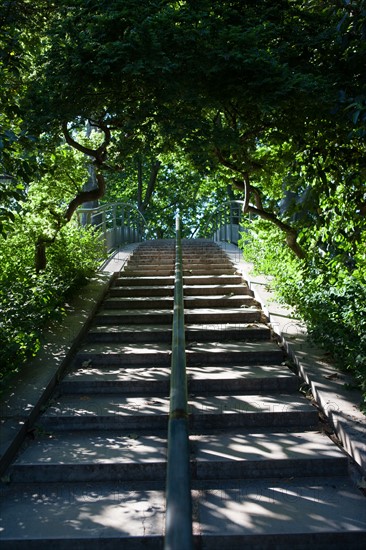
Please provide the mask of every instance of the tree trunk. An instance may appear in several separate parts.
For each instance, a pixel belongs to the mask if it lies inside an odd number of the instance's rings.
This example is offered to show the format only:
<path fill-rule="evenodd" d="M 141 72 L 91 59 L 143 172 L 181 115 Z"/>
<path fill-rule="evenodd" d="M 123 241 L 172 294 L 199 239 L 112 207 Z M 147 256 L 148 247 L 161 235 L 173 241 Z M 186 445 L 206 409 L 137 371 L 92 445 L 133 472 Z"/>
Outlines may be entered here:
<path fill-rule="evenodd" d="M 46 251 L 47 245 L 52 244 L 55 240 L 58 233 L 65 223 L 70 221 L 77 208 L 86 202 L 95 201 L 102 197 L 105 194 L 106 184 L 104 177 L 101 171 L 107 156 L 107 148 L 111 140 L 111 133 L 109 128 L 102 123 L 93 123 L 93 126 L 99 127 L 104 134 L 104 142 L 96 149 L 91 149 L 80 144 L 74 140 L 69 131 L 66 123 L 63 123 L 62 127 L 66 142 L 72 147 L 94 159 L 93 166 L 95 174 L 95 181 L 97 185 L 94 189 L 80 191 L 69 204 L 66 210 L 63 221 L 59 220 L 53 238 L 47 238 L 39 237 L 36 244 L 35 259 L 35 268 L 37 273 L 45 269 L 47 265 L 47 260 Z"/>
<path fill-rule="evenodd" d="M 40 238 L 37 242 L 36 244 L 35 253 L 35 265 L 36 273 L 38 274 L 42 271 L 46 269 L 47 262 L 46 253 L 47 242 Z"/>

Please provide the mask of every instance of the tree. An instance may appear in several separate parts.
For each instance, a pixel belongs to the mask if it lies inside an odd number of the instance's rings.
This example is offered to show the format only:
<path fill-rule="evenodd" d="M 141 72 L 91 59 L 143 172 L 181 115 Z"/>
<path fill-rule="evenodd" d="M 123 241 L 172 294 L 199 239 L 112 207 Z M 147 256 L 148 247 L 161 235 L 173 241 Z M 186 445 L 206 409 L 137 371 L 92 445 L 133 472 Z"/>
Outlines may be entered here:
<path fill-rule="evenodd" d="M 141 1 L 137 11 L 133 0 L 95 1 L 70 3 L 62 0 L 47 30 L 47 46 L 39 57 L 34 87 L 30 89 L 28 106 L 33 116 L 33 127 L 57 133 L 68 124 L 80 124 L 87 120 L 95 121 L 111 135 L 110 143 L 117 139 L 123 166 L 128 154 L 140 155 L 142 138 L 158 141 L 160 150 L 172 152 L 178 143 L 200 170 L 209 164 L 221 173 L 226 169 L 232 172 L 232 184 L 242 190 L 246 209 L 272 222 L 285 233 L 287 242 L 297 256 L 305 259 L 306 251 L 297 243 L 302 224 L 292 224 L 279 204 L 293 190 L 287 186 L 295 180 L 288 177 L 297 157 L 306 158 L 306 152 L 317 142 L 330 149 L 336 135 L 339 144 L 349 143 L 350 127 L 346 125 L 347 117 L 340 104 L 345 62 L 339 71 L 339 53 L 345 60 L 351 58 L 356 38 L 342 44 L 342 34 L 350 34 L 352 10 L 345 4 L 335 7 L 332 2 L 284 1 L 276 3 L 264 0 L 260 6 L 248 1 L 214 1 L 159 2 Z M 284 180 L 268 185 L 266 170 L 268 158 L 262 151 L 279 151 L 278 164 L 284 165 L 285 158 L 277 146 L 286 142 L 287 167 L 283 172 Z M 146 188 L 148 200 L 157 181 L 152 171 L 151 186 Z M 99 168 L 100 175 L 106 168 L 106 147 Z M 319 166 L 319 156 L 313 155 L 312 160 L 314 170 Z M 105 184 L 100 180 L 96 193 L 101 196 Z M 353 69 L 354 89 L 361 84 Z M 142 188 L 141 179 L 138 201 L 143 208 Z M 364 29 L 359 21 L 356 26 L 358 34 Z M 67 141 L 75 147 L 71 134 Z M 346 9 L 345 20 L 340 17 Z"/>

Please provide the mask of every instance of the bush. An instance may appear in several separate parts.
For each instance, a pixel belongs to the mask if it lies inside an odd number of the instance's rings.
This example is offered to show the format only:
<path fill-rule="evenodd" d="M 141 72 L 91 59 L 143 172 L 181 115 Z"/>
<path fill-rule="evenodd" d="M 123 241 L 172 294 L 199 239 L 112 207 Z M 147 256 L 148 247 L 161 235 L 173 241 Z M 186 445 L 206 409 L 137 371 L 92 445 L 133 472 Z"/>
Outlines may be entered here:
<path fill-rule="evenodd" d="M 4 382 L 9 375 L 14 372 L 38 352 L 42 330 L 49 320 L 62 317 L 64 311 L 62 306 L 66 299 L 84 284 L 95 271 L 104 255 L 102 245 L 97 235 L 93 230 L 78 227 L 70 223 L 62 229 L 55 242 L 47 250 L 48 263 L 47 269 L 39 274 L 35 274 L 34 263 L 35 245 L 31 229 L 24 223 L 24 218 L 19 218 L 13 231 L 6 239 L 0 238 L 0 259 L 2 266 L 0 278 L 0 382 Z"/>
<path fill-rule="evenodd" d="M 350 269 L 345 265 L 335 261 L 334 257 L 323 255 L 315 249 L 308 260 L 302 262 L 295 257 L 285 244 L 283 234 L 271 225 L 261 220 L 257 220 L 247 224 L 246 230 L 242 235 L 240 243 L 245 259 L 254 263 L 256 271 L 273 276 L 272 286 L 278 300 L 294 307 L 296 313 L 306 324 L 310 337 L 316 342 L 332 353 L 335 363 L 340 369 L 351 371 L 364 395 L 364 402 L 361 408 L 365 408 L 366 394 L 366 280 L 362 270 Z"/>

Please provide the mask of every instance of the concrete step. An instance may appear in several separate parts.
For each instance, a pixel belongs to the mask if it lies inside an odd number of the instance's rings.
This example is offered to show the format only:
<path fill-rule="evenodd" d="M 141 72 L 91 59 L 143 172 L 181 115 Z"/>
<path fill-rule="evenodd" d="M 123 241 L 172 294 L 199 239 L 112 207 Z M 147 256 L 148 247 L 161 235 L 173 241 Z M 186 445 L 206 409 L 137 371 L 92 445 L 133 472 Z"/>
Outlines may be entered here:
<path fill-rule="evenodd" d="M 232 295 L 232 292 L 227 294 L 202 296 L 198 295 L 186 296 L 184 298 L 184 305 L 186 309 L 201 308 L 212 308 L 217 307 L 226 308 L 248 307 L 255 306 L 259 309 L 259 305 L 252 296 L 246 294 L 240 295 Z"/>
<path fill-rule="evenodd" d="M 94 321 L 96 325 L 143 325 L 147 327 L 151 325 L 167 325 L 171 326 L 173 318 L 173 312 L 169 310 L 156 309 L 152 310 L 122 310 L 124 311 L 115 310 L 101 309 L 95 317 Z"/>
<path fill-rule="evenodd" d="M 174 297 L 158 296 L 152 298 L 150 297 L 143 297 L 123 298 L 116 297 L 108 298 L 104 301 L 103 306 L 107 309 L 134 310 L 155 309 L 165 309 L 172 310 L 174 306 Z"/>
<path fill-rule="evenodd" d="M 198 285 L 202 286 L 213 285 L 220 285 L 224 284 L 228 285 L 231 284 L 248 286 L 244 282 L 240 274 L 214 274 L 216 275 L 209 274 L 203 274 L 199 275 L 195 274 L 194 275 L 186 274 L 184 277 L 184 285 L 189 286 Z"/>
<path fill-rule="evenodd" d="M 212 285 L 208 284 L 204 285 L 184 285 L 183 288 L 184 296 L 200 296 L 207 295 L 205 296 L 216 295 L 253 295 L 247 285 L 242 284 L 230 284 Z"/>
<path fill-rule="evenodd" d="M 167 342 L 171 343 L 172 335 L 172 328 L 166 325 L 156 325 L 148 328 L 144 325 L 98 325 L 91 328 L 86 336 L 87 343 L 103 342 L 107 343 L 116 342 L 134 343 L 139 342 L 143 343 L 154 342 Z M 217 325 L 186 325 L 185 336 L 186 342 L 205 341 L 248 340 L 268 340 L 270 337 L 270 331 L 267 325 L 257 323 L 250 324 L 246 323 L 226 324 L 222 323 Z"/>
<path fill-rule="evenodd" d="M 242 365 L 238 364 L 210 365 L 205 364 L 201 365 L 188 367 L 187 371 L 188 383 L 188 389 L 190 393 L 212 393 L 233 394 L 237 393 L 246 394 L 251 394 L 288 393 L 295 392 L 299 389 L 300 383 L 299 378 L 290 371 L 287 367 L 280 365 Z"/>
<path fill-rule="evenodd" d="M 38 425 L 42 429 L 53 432 L 64 430 L 145 430 L 167 430 L 169 403 L 169 397 L 160 395 L 156 396 L 147 395 L 143 396 L 123 394 L 116 395 L 100 394 L 91 395 L 85 394 L 66 394 L 52 400 L 48 408 L 39 419 Z"/>
<path fill-rule="evenodd" d="M 122 479 L 126 481 L 139 480 L 143 481 L 164 480 L 166 475 L 166 433 L 149 434 L 142 431 L 132 433 L 110 432 L 67 432 L 37 435 L 37 440 L 24 446 L 15 462 L 8 472 L 11 481 L 16 483 L 106 481 Z M 267 477 L 341 476 L 347 475 L 347 460 L 345 455 L 323 434 L 317 432 L 251 433 L 231 431 L 230 432 L 195 435 L 190 436 L 191 458 L 191 471 L 193 479 L 259 479 Z"/>
<path fill-rule="evenodd" d="M 171 344 L 150 342 L 143 345 L 136 343 L 125 344 L 113 343 L 107 345 L 99 343 L 87 344 L 76 354 L 74 362 L 77 366 L 86 365 L 92 368 L 98 366 L 107 365 L 105 366 L 118 365 L 126 367 L 134 365 L 150 365 L 159 367 L 170 366 L 171 356 Z"/>
<path fill-rule="evenodd" d="M 160 342 L 171 343 L 172 337 L 172 328 L 168 325 L 156 325 L 149 327 L 145 325 L 97 325 L 92 327 L 88 332 L 86 336 L 85 341 L 89 343 L 111 343 L 115 342 L 126 343 L 139 343 Z"/>
<path fill-rule="evenodd" d="M 283 350 L 278 347 L 278 345 L 270 341 L 260 341 L 256 342 L 250 341 L 245 342 L 231 341 L 223 342 L 195 342 L 191 343 L 186 346 L 186 358 L 188 366 L 220 364 L 261 364 L 265 363 L 270 364 L 281 363 L 284 358 Z"/>
<path fill-rule="evenodd" d="M 251 429 L 256 428 L 269 427 L 278 429 L 283 428 L 300 427 L 310 429 L 317 427 L 318 417 L 316 409 L 307 402 L 302 396 L 298 397 L 294 394 L 280 394 L 269 395 L 258 394 L 238 395 L 191 395 L 189 400 L 190 424 L 192 431 L 196 432 L 222 429 L 239 428 L 246 428 Z"/>
<path fill-rule="evenodd" d="M 187 368 L 188 390 L 192 393 L 206 392 L 228 394 L 238 393 L 247 394 L 278 392 L 287 393 L 296 392 L 300 385 L 299 380 L 287 367 L 280 365 L 260 365 L 253 367 L 253 365 L 206 365 L 192 366 Z M 170 366 L 146 368 L 146 364 L 127 367 L 110 366 L 90 367 L 81 367 L 68 373 L 59 385 L 58 390 L 60 394 L 79 394 L 93 398 L 90 394 L 140 394 L 169 395 Z"/>
<path fill-rule="evenodd" d="M 167 267 L 161 266 L 162 267 L 157 267 L 153 269 L 148 268 L 144 269 L 143 268 L 137 269 L 130 269 L 127 267 L 123 270 L 124 275 L 131 277 L 143 277 L 152 276 L 161 278 L 162 277 L 174 276 L 174 268 Z"/>
<path fill-rule="evenodd" d="M 190 309 L 185 310 L 185 319 L 186 323 L 191 324 L 203 323 L 207 325 L 213 324 L 216 325 L 230 323 L 257 323 L 261 321 L 261 311 L 255 308 L 215 308 L 207 309 L 201 308 L 200 310 Z M 112 324 L 116 325 L 121 324 L 128 324 L 139 325 L 144 324 L 148 325 L 159 324 L 171 324 L 173 315 L 171 310 L 156 309 L 146 310 L 115 310 L 101 309 L 95 317 L 95 321 L 97 325 L 104 324 Z"/>
<path fill-rule="evenodd" d="M 38 424 L 41 429 L 53 432 L 64 430 L 156 430 L 162 430 L 167 428 L 169 405 L 169 397 L 161 396 L 110 395 L 98 394 L 92 396 L 76 394 L 78 395 L 64 395 L 54 400 L 40 418 Z M 316 427 L 318 420 L 317 411 L 302 396 L 298 398 L 292 394 L 259 395 L 214 395 L 209 394 L 190 396 L 189 400 L 190 428 L 193 432 L 241 427 L 250 428 L 274 427 L 278 428 L 305 427 L 309 429 Z"/>
<path fill-rule="evenodd" d="M 16 489 L 11 485 L 2 487 L 2 495 L 7 505 L 3 512 L 1 543 L 2 550 L 17 549 L 51 549 L 61 550 L 74 549 L 81 550 L 122 547 L 127 549 L 150 548 L 162 548 L 165 516 L 165 496 L 161 484 L 151 482 L 151 487 L 146 483 L 143 487 L 136 482 L 114 482 L 84 483 L 63 483 L 19 484 Z"/>
<path fill-rule="evenodd" d="M 126 368 L 111 367 L 107 368 L 95 368 L 88 371 L 84 369 L 79 370 L 66 376 L 60 384 L 58 390 L 60 395 L 75 394 L 85 395 L 93 399 L 93 394 L 128 395 L 149 395 L 149 393 L 161 396 L 168 396 L 170 389 L 170 367 L 152 367 L 147 370 L 146 365 Z"/>
<path fill-rule="evenodd" d="M 154 286 L 119 286 L 110 287 L 109 295 L 112 297 L 152 297 L 159 296 L 168 297 L 174 295 L 174 285 Z M 187 299 L 188 296 L 215 296 L 219 295 L 229 296 L 250 295 L 250 290 L 243 285 L 193 285 L 191 286 L 185 285 L 183 289 L 184 295 Z"/>
<path fill-rule="evenodd" d="M 170 276 L 174 275 L 174 266 L 171 267 L 157 264 L 158 265 L 152 265 L 150 264 L 145 267 L 141 266 L 131 267 L 127 266 L 123 273 L 128 276 L 145 277 L 150 275 L 159 277 L 162 276 Z M 200 264 L 192 264 L 183 268 L 183 276 L 200 275 L 221 275 L 225 274 L 230 275 L 235 274 L 234 268 L 230 266 L 224 265 L 220 266 L 219 264 L 211 266 Z"/>
<path fill-rule="evenodd" d="M 229 547 L 233 550 L 241 550 L 249 545 L 255 550 L 267 548 L 293 548 L 305 550 L 310 546 L 318 550 L 330 550 L 342 546 L 353 549 L 363 549 L 366 542 L 366 511 L 363 497 L 345 477 L 332 477 L 322 480 L 318 477 L 297 479 L 222 481 L 218 484 L 211 481 L 195 481 L 193 490 L 194 528 L 195 546 L 203 549 L 218 550 Z M 63 549 L 73 547 L 81 550 L 120 547 L 134 550 L 142 548 L 163 548 L 165 499 L 163 491 L 159 484 L 145 483 L 144 489 L 133 482 L 108 482 L 51 484 L 19 484 L 15 489 L 11 485 L 2 487 L 3 498 L 8 504 L 3 513 L 2 549 L 43 549 Z"/>
<path fill-rule="evenodd" d="M 260 322 L 262 316 L 260 310 L 255 308 L 221 308 L 203 309 L 203 308 L 199 310 L 191 309 L 185 309 L 185 319 L 186 323 L 191 324 L 203 323 L 208 325 L 211 324 L 240 323 L 253 323 Z"/>
<path fill-rule="evenodd" d="M 114 286 L 165 286 L 170 285 L 174 286 L 174 276 L 154 277 L 141 277 L 127 276 L 124 270 L 114 282 Z"/>
<path fill-rule="evenodd" d="M 356 491 L 347 477 L 329 477 L 325 479 L 311 477 L 299 478 L 222 481 L 215 482 L 209 481 L 196 482 L 193 493 L 195 517 L 194 531 L 199 547 L 205 550 L 220 550 L 227 548 L 238 550 L 249 547 L 257 550 L 291 548 L 305 550 L 310 547 L 319 550 L 344 547 L 355 549 L 362 549 L 366 540 L 366 511 L 364 496 Z"/>
<path fill-rule="evenodd" d="M 174 300 L 173 296 L 159 296 L 149 297 L 145 296 L 123 297 L 113 296 L 108 298 L 104 302 L 104 306 L 108 309 L 125 309 L 129 310 L 134 309 L 173 309 L 174 305 Z M 233 296 L 229 295 L 216 295 L 212 296 L 189 296 L 184 298 L 184 304 L 187 309 L 198 308 L 202 308 L 227 307 L 231 308 L 244 307 L 249 307 L 256 304 L 255 300 L 250 295 L 245 295 Z"/>
<path fill-rule="evenodd" d="M 228 258 L 223 254 L 187 254 L 182 256 L 183 266 L 190 264 L 208 265 L 223 264 L 232 266 L 232 264 Z M 162 265 L 175 265 L 175 254 L 167 255 L 148 255 L 134 254 L 128 262 L 128 266 Z"/>
<path fill-rule="evenodd" d="M 271 432 L 253 433 L 234 430 L 233 431 L 194 435 L 190 436 L 191 452 L 194 458 L 194 479 L 261 479 L 265 477 L 288 478 L 295 478 L 311 476 L 347 476 L 348 462 L 346 456 L 326 435 L 316 431 L 302 432 Z"/>
<path fill-rule="evenodd" d="M 251 340 L 269 340 L 271 335 L 269 327 L 262 323 L 223 323 L 211 324 L 186 324 L 185 338 L 187 343 L 196 342 L 212 341 L 219 342 L 230 340 L 238 340 L 242 341 Z"/>
<path fill-rule="evenodd" d="M 205 364 L 234 363 L 249 364 L 258 363 L 281 363 L 284 357 L 283 352 L 275 343 L 268 341 L 249 342 L 233 341 L 223 342 L 191 342 L 186 349 L 186 361 L 188 366 Z M 75 365 L 85 365 L 89 367 L 119 365 L 127 367 L 131 365 L 139 365 L 143 364 L 161 367 L 170 366 L 171 356 L 171 346 L 164 343 L 150 343 L 143 345 L 136 343 L 126 344 L 112 343 L 107 346 L 99 343 L 87 344 L 75 355 Z"/>
<path fill-rule="evenodd" d="M 114 286 L 110 288 L 109 293 L 110 297 L 154 297 L 159 296 L 166 297 L 170 297 L 174 295 L 174 285 L 155 286 L 149 285 L 151 286 Z"/>
<path fill-rule="evenodd" d="M 116 286 L 155 286 L 174 285 L 174 276 L 151 277 L 145 276 L 128 276 L 123 270 L 113 284 Z M 196 276 L 188 275 L 184 277 L 184 284 L 189 286 L 198 285 L 204 286 L 209 285 L 235 284 L 234 285 L 244 284 L 241 276 L 237 274 L 235 275 L 218 275 L 200 275 Z"/>
<path fill-rule="evenodd" d="M 61 432 L 50 434 L 45 433 L 38 435 L 36 440 L 24 446 L 8 473 L 12 482 L 21 483 L 50 482 L 117 481 L 121 480 L 128 481 L 136 480 L 143 481 L 164 481 L 166 476 L 166 432 L 158 432 L 153 434 L 142 431 L 128 432 Z"/>

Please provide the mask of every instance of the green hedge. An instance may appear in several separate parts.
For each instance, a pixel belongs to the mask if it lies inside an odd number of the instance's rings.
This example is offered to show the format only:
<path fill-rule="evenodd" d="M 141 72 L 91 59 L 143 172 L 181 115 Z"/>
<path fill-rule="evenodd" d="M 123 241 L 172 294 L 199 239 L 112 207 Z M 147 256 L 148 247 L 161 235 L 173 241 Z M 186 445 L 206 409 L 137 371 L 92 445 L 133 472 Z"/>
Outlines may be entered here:
<path fill-rule="evenodd" d="M 0 382 L 4 383 L 9 375 L 17 370 L 39 351 L 42 331 L 49 320 L 61 318 L 64 312 L 63 306 L 66 300 L 81 287 L 96 270 L 104 253 L 102 245 L 96 233 L 88 229 L 69 224 L 62 229 L 54 244 L 50 245 L 47 251 L 48 264 L 46 270 L 39 274 L 35 274 L 34 263 L 35 246 L 31 231 L 20 217 L 13 231 L 6 238 L 0 238 L 0 261 L 2 267 L 0 277 Z"/>
<path fill-rule="evenodd" d="M 311 339 L 322 346 L 331 353 L 335 364 L 341 369 L 352 373 L 358 386 L 364 394 L 364 400 L 360 407 L 366 409 L 366 280 L 364 272 L 355 265 L 351 272 L 349 267 L 314 249 L 307 261 L 301 261 L 296 258 L 284 243 L 283 234 L 268 223 L 258 220 L 248 224 L 240 242 L 244 258 L 254 264 L 256 271 L 273 276 L 272 288 L 278 300 L 288 304 L 293 307 L 296 313 L 306 324 Z"/>

